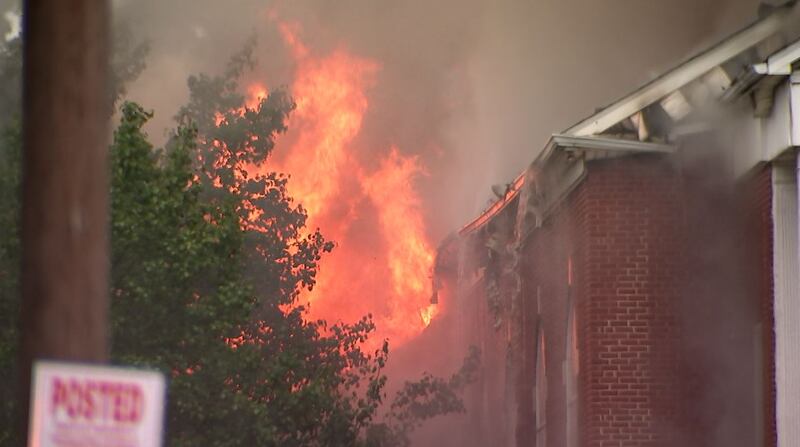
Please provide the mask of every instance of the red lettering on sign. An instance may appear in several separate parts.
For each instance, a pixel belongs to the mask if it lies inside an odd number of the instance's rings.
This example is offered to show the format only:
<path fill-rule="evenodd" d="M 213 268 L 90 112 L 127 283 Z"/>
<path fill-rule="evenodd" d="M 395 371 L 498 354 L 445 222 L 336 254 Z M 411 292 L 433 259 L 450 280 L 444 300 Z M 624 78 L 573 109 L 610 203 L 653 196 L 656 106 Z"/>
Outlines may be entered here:
<path fill-rule="evenodd" d="M 63 422 L 82 422 L 105 425 L 114 424 L 137 424 L 142 420 L 144 408 L 143 392 L 138 384 L 121 382 L 84 380 L 53 378 L 52 384 L 51 411 L 55 418 Z"/>

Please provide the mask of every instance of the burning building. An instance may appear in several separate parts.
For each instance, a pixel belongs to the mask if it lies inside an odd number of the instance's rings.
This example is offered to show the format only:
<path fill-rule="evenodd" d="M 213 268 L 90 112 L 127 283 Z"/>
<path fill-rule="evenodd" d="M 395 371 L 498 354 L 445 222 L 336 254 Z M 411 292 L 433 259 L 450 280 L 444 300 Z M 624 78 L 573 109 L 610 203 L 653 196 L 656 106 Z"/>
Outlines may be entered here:
<path fill-rule="evenodd" d="M 482 214 L 441 245 L 434 264 L 434 297 L 448 309 L 434 324 L 448 324 L 454 338 L 482 348 L 483 364 L 479 381 L 466 396 L 469 414 L 455 436 L 465 445 L 607 446 L 672 445 L 800 445 L 800 265 L 798 261 L 798 160 L 796 148 L 800 143 L 800 74 L 792 67 L 800 57 L 800 8 L 791 4 L 764 13 L 756 22 L 551 138 L 524 172 L 511 183 L 494 189 L 498 199 Z"/>

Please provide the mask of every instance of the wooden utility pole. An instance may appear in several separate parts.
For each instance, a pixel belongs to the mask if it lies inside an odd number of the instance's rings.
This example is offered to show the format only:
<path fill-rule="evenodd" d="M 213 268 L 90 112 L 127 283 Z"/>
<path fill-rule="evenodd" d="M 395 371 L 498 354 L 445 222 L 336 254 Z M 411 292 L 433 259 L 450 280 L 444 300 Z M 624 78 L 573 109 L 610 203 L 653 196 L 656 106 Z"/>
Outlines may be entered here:
<path fill-rule="evenodd" d="M 109 7 L 106 0 L 27 0 L 25 4 L 23 18 L 24 68 L 23 95 L 23 139 L 21 308 L 20 387 L 21 433 L 26 434 L 31 365 L 36 358 L 99 362 L 106 360 L 108 353 L 108 248 L 109 244 L 108 217 L 109 200 L 108 167 L 108 25 Z"/>

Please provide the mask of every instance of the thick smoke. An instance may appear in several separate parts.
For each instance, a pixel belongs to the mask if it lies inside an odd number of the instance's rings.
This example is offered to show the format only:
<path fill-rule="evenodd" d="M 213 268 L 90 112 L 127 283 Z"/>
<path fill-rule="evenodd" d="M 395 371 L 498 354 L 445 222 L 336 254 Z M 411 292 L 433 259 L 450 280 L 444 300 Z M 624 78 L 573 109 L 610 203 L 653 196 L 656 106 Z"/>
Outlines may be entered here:
<path fill-rule="evenodd" d="M 0 43 L 12 37 L 15 33 L 19 31 L 19 6 L 15 0 L 0 0 Z"/>
<path fill-rule="evenodd" d="M 379 2 L 368 0 L 241 0 L 233 3 L 208 0 L 113 0 L 115 24 L 129 27 L 136 38 L 149 40 L 152 49 L 147 69 L 130 89 L 130 97 L 157 111 L 150 134 L 161 138 L 175 110 L 187 100 L 186 77 L 191 73 L 220 71 L 231 54 L 241 48 L 248 36 L 258 35 L 260 72 L 269 74 L 270 86 L 290 83 L 289 59 L 268 12 L 278 12 L 282 19 L 299 22 L 310 45 L 320 51 L 343 45 L 358 55 L 379 61 L 383 67 L 370 98 L 370 110 L 362 134 L 372 147 L 387 148 L 386 141 L 422 156 L 430 174 L 422 180 L 432 238 L 437 239 L 477 214 L 491 197 L 490 185 L 508 182 L 530 162 L 547 138 L 710 43 L 754 19 L 758 0 L 591 1 L 585 0 L 500 0 L 493 2 L 466 0 Z M 0 16 L 19 7 L 19 0 L 0 0 Z M 9 22 L 1 19 L 0 35 L 10 31 Z"/>
<path fill-rule="evenodd" d="M 551 133 L 558 132 L 643 83 L 716 40 L 754 20 L 758 0 L 493 0 L 406 0 L 398 2 L 367 0 L 236 0 L 114 0 L 114 21 L 132 31 L 134 40 L 148 40 L 151 50 L 144 73 L 129 88 L 129 98 L 157 111 L 149 132 L 156 140 L 164 138 L 164 130 L 172 126 L 171 118 L 188 97 L 186 79 L 191 73 L 221 73 L 227 61 L 252 36 L 258 37 L 257 73 L 268 87 L 291 84 L 294 63 L 271 16 L 299 24 L 306 45 L 322 54 L 339 47 L 380 64 L 373 88 L 368 92 L 370 104 L 358 142 L 361 158 L 378 164 L 394 144 L 405 154 L 418 154 L 427 174 L 419 179 L 430 240 L 437 241 L 478 214 L 492 197 L 490 185 L 510 182 L 535 157 Z M 455 370 L 458 365 L 431 365 L 448 342 L 447 337 L 424 337 L 425 346 L 407 346 L 398 357 L 410 363 L 404 370 L 433 368 L 438 375 Z M 19 2 L 0 0 L 0 17 Z M 0 19 L 0 36 L 9 30 L 8 24 Z"/>
<path fill-rule="evenodd" d="M 282 20 L 298 22 L 309 46 L 322 52 L 342 45 L 358 56 L 374 59 L 381 64 L 361 137 L 370 143 L 359 146 L 384 150 L 394 143 L 406 153 L 419 153 L 429 175 L 422 179 L 432 238 L 438 238 L 477 214 L 491 197 L 489 185 L 508 182 L 529 163 L 548 137 L 662 71 L 699 48 L 754 19 L 755 0 L 591 1 L 580 0 L 502 1 L 377 2 L 366 0 L 272 2 L 249 0 L 232 3 L 206 0 L 143 1 L 117 0 L 116 19 L 129 25 L 137 36 L 150 40 L 152 48 L 147 70 L 131 89 L 131 96 L 157 111 L 156 129 L 167 127 L 173 112 L 187 97 L 185 82 L 188 73 L 220 71 L 228 57 L 253 33 L 259 38 L 259 72 L 268 74 L 270 86 L 290 83 L 290 61 L 268 12 L 276 12 Z"/>
<path fill-rule="evenodd" d="M 405 154 L 418 154 L 427 174 L 418 178 L 430 240 L 437 241 L 477 215 L 492 197 L 490 185 L 509 182 L 533 160 L 551 133 L 558 132 L 738 28 L 755 19 L 756 0 L 681 0 L 667 1 L 609 0 L 601 2 L 582 0 L 495 1 L 465 0 L 382 2 L 355 0 L 238 1 L 234 4 L 208 0 L 139 1 L 118 0 L 115 19 L 126 24 L 141 38 L 150 40 L 152 50 L 147 69 L 130 90 L 132 98 L 157 111 L 151 135 L 170 125 L 171 114 L 188 98 L 184 79 L 193 72 L 219 73 L 228 59 L 252 35 L 258 36 L 258 74 L 269 87 L 291 84 L 294 64 L 270 15 L 298 24 L 305 44 L 322 55 L 340 46 L 359 57 L 375 61 L 381 66 L 368 96 L 369 106 L 356 148 L 360 159 L 377 164 L 394 144 Z M 427 336 L 397 352 L 393 369 L 415 374 L 426 369 L 442 375 L 457 369 L 461 354 L 452 355 L 453 365 L 442 364 L 448 337 Z M 365 234 L 359 247 L 370 247 L 369 222 L 354 230 Z"/>

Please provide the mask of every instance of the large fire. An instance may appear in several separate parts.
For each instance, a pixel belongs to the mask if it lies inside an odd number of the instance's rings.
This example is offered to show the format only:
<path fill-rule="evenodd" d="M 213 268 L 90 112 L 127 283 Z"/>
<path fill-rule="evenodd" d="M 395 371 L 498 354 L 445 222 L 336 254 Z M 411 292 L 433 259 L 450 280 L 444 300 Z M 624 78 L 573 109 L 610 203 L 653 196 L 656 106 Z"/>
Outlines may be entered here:
<path fill-rule="evenodd" d="M 374 61 L 358 57 L 341 48 L 323 56 L 315 55 L 301 40 L 297 27 L 281 24 L 280 31 L 297 67 L 289 89 L 298 106 L 290 118 L 288 135 L 278 144 L 276 158 L 264 166 L 252 169 L 276 170 L 290 175 L 290 193 L 308 210 L 308 228 L 320 228 L 324 235 L 337 243 L 337 248 L 322 260 L 316 287 L 301 298 L 310 304 L 311 317 L 335 321 L 353 322 L 371 313 L 377 326 L 377 339 L 388 338 L 394 346 L 403 343 L 423 330 L 435 316 L 436 308 L 430 303 L 431 291 L 430 277 L 434 254 L 426 235 L 419 198 L 414 187 L 415 177 L 425 173 L 417 157 L 403 155 L 398 148 L 363 147 L 368 144 L 358 139 L 364 117 L 369 108 L 368 92 L 381 66 Z M 252 102 L 267 94 L 264 85 L 255 83 L 247 88 Z M 364 153 L 372 154 L 372 160 L 362 159 Z"/>

